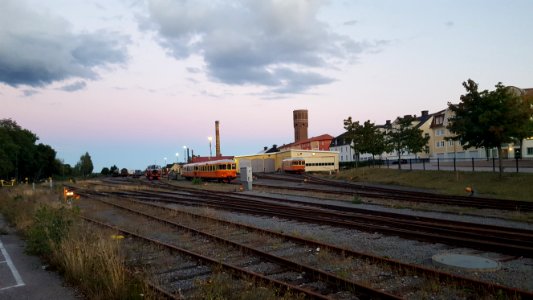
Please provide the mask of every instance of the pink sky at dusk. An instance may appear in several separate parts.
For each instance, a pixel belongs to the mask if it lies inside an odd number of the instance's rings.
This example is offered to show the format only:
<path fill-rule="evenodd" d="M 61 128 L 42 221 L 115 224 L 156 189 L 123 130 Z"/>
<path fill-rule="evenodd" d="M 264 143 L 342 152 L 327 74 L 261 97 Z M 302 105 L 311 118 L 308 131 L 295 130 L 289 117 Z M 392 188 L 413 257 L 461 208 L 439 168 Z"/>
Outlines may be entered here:
<path fill-rule="evenodd" d="M 448 101 L 457 101 L 464 91 L 460 83 L 472 77 L 484 89 L 491 89 L 499 82 L 524 88 L 533 87 L 533 40 L 528 37 L 533 21 L 528 14 L 533 8 L 531 1 L 369 1 L 189 1 L 179 2 L 167 0 L 77 1 L 56 0 L 43 2 L 34 0 L 20 1 L 9 0 L 0 2 L 0 119 L 9 118 L 40 136 L 40 142 L 51 145 L 65 162 L 74 165 L 86 151 L 91 155 L 97 172 L 114 164 L 120 168 L 143 169 L 149 164 L 183 160 L 183 145 L 190 147 L 199 155 L 209 155 L 208 136 L 214 136 L 214 121 L 221 120 L 221 149 L 224 155 L 240 155 L 256 153 L 266 146 L 293 142 L 292 110 L 306 108 L 309 112 L 309 136 L 328 134 L 335 136 L 343 133 L 343 119 L 368 120 L 381 124 L 390 119 L 427 110 L 431 113 L 445 108 Z"/>

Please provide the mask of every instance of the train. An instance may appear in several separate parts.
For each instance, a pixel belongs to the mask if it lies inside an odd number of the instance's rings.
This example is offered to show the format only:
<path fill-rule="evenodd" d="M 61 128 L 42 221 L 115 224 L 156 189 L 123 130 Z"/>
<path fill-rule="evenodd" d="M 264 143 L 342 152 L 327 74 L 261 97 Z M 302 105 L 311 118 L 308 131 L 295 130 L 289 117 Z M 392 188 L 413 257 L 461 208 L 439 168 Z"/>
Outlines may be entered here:
<path fill-rule="evenodd" d="M 149 165 L 146 169 L 145 174 L 146 178 L 150 180 L 159 180 L 162 174 L 161 167 L 157 165 Z"/>
<path fill-rule="evenodd" d="M 225 182 L 229 183 L 237 177 L 236 162 L 230 159 L 224 159 L 222 160 L 217 160 L 204 162 L 194 163 L 187 164 L 183 166 L 181 171 L 181 175 L 188 180 L 192 180 L 194 178 L 199 178 L 205 180 L 215 180 L 221 182 L 225 181 Z"/>
<path fill-rule="evenodd" d="M 288 173 L 290 173 L 301 174 L 305 172 L 305 159 L 301 157 L 295 157 L 291 158 L 287 158 L 282 160 L 282 171 Z"/>

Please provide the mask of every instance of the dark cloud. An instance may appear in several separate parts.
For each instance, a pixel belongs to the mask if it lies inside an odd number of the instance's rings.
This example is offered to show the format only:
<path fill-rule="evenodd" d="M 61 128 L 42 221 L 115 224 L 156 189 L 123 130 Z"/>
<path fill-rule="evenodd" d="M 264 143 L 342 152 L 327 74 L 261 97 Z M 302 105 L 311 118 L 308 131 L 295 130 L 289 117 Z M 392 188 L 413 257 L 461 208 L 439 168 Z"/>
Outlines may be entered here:
<path fill-rule="evenodd" d="M 206 71 L 212 80 L 235 85 L 253 85 L 262 86 L 275 93 L 300 93 L 318 85 L 330 83 L 333 79 L 321 76 L 319 71 L 335 68 L 338 63 L 354 62 L 361 53 L 374 49 L 378 44 L 361 43 L 345 36 L 332 32 L 328 25 L 318 20 L 317 15 L 324 1 L 318 0 L 300 1 L 296 0 L 276 1 L 249 1 L 245 0 L 225 1 L 190 1 L 156 0 L 148 2 L 149 17 L 141 23 L 141 28 L 155 30 L 158 34 L 159 43 L 168 50 L 171 55 L 178 59 L 183 59 L 193 55 L 201 55 L 206 64 Z"/>
<path fill-rule="evenodd" d="M 357 24 L 359 22 L 356 20 L 351 20 L 344 22 L 343 25 L 348 26 L 352 26 Z"/>
<path fill-rule="evenodd" d="M 60 88 L 60 90 L 71 92 L 77 91 L 85 88 L 87 84 L 86 83 L 85 81 L 78 81 L 71 84 L 66 85 Z"/>
<path fill-rule="evenodd" d="M 70 25 L 66 20 L 46 14 L 34 11 L 22 1 L 4 0 L 0 12 L 0 81 L 12 86 L 27 85 L 35 87 L 41 87 L 56 81 L 72 78 L 98 79 L 97 67 L 106 67 L 113 64 L 120 64 L 125 62 L 127 58 L 125 45 L 129 42 L 124 36 L 109 32 L 103 31 L 92 33 L 73 33 L 70 29 Z"/>

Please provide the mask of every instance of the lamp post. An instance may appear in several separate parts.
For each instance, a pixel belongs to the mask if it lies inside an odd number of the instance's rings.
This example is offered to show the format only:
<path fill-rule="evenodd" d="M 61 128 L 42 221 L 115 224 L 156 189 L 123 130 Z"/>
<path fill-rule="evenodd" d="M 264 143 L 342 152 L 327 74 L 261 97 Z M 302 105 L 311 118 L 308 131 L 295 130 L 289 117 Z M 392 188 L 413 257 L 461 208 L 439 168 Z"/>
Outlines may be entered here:
<path fill-rule="evenodd" d="M 188 160 L 187 154 L 186 156 L 187 146 L 183 146 L 184 152 L 184 163 L 188 163 L 187 158 Z"/>
<path fill-rule="evenodd" d="M 175 155 L 176 155 L 176 163 L 179 163 L 179 154 L 177 151 Z"/>
<path fill-rule="evenodd" d="M 167 157 L 164 157 L 164 168 L 166 168 L 167 164 Z"/>
<path fill-rule="evenodd" d="M 212 140 L 212 137 L 210 136 L 208 137 L 209 145 L 209 160 L 211 159 L 212 153 L 212 142 L 211 144 Z"/>

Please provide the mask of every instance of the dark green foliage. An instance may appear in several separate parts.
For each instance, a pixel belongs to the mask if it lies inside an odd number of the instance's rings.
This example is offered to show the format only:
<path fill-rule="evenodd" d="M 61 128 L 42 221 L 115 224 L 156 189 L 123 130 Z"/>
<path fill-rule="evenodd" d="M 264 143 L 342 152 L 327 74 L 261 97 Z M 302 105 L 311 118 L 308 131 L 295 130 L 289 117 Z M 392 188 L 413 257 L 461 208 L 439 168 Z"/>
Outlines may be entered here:
<path fill-rule="evenodd" d="M 93 165 L 91 157 L 87 151 L 85 154 L 81 156 L 79 161 L 76 165 L 75 168 L 78 174 L 84 177 L 86 177 L 92 174 L 93 169 Z"/>
<path fill-rule="evenodd" d="M 47 145 L 41 144 L 35 145 L 38 138 L 34 133 L 22 128 L 14 121 L 10 119 L 1 119 L 0 124 L 0 178 L 5 179 L 9 179 L 14 178 L 19 180 L 27 177 L 35 181 L 41 178 L 45 178 L 57 173 L 60 165 L 56 160 L 56 153 L 54 149 Z"/>
<path fill-rule="evenodd" d="M 53 250 L 55 245 L 58 245 L 65 236 L 71 224 L 72 224 L 71 213 L 64 208 L 55 209 L 45 206 L 43 206 L 37 210 L 34 217 L 34 223 L 27 233 L 27 248 L 28 253 L 41 256 L 49 256 Z"/>
<path fill-rule="evenodd" d="M 429 140 L 429 136 L 423 136 L 421 130 L 415 126 L 416 118 L 412 116 L 408 115 L 403 117 L 398 117 L 396 121 L 396 125 L 389 127 L 387 134 L 388 140 L 391 150 L 397 151 L 398 155 L 398 161 L 400 161 L 402 152 L 407 151 L 413 153 L 423 152 Z M 399 162 L 398 166 L 401 170 L 401 165 Z"/>
<path fill-rule="evenodd" d="M 465 149 L 470 147 L 491 149 L 489 148 L 497 148 L 499 155 L 500 175 L 503 171 L 502 164 L 502 144 L 515 142 L 529 136 L 533 135 L 533 126 L 532 122 L 533 115 L 532 102 L 530 98 L 526 98 L 500 83 L 497 83 L 495 91 L 478 91 L 478 84 L 470 79 L 462 84 L 468 92 L 460 97 L 461 101 L 459 104 L 454 104 L 448 103 L 449 108 L 454 114 L 447 128 L 455 135 L 454 140 L 458 140 Z"/>
<path fill-rule="evenodd" d="M 344 120 L 344 128 L 347 130 L 348 136 L 351 142 L 351 146 L 356 155 L 356 168 L 359 160 L 359 155 L 362 153 L 370 153 L 374 157 L 383 153 L 386 149 L 384 134 L 373 123 L 368 120 L 362 125 L 357 121 L 353 122 L 351 117 L 347 117 L 349 118 Z"/>
<path fill-rule="evenodd" d="M 105 176 L 108 176 L 110 173 L 110 169 L 106 167 L 102 168 L 102 169 L 100 173 Z"/>

